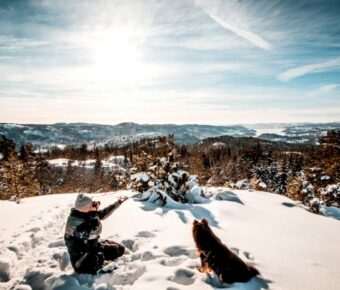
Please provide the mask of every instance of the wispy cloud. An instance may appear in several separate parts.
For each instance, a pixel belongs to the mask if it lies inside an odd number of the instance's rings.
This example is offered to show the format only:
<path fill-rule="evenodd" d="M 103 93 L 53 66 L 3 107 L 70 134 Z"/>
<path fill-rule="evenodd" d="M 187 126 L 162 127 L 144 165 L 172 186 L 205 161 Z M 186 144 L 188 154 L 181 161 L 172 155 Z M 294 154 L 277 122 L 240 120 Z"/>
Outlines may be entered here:
<path fill-rule="evenodd" d="M 214 5 L 217 2 L 207 2 L 205 3 L 201 1 L 196 1 L 197 5 L 201 7 L 206 14 L 217 23 L 226 29 L 232 32 L 238 36 L 248 41 L 254 45 L 265 50 L 272 50 L 273 46 L 270 42 L 266 40 L 259 35 L 234 23 L 233 19 L 230 17 L 225 17 L 228 15 L 222 15 L 220 12 L 219 14 L 215 8 L 214 10 Z M 247 22 L 247 19 L 238 19 L 237 23 Z M 227 7 L 232 10 L 236 7 L 234 6 Z M 237 13 L 237 11 L 234 12 Z"/>
<path fill-rule="evenodd" d="M 327 84 L 329 85 L 324 85 L 318 88 L 317 90 L 310 93 L 311 96 L 319 96 L 329 94 L 337 90 L 340 86 L 340 84 Z"/>
<path fill-rule="evenodd" d="M 31 47 L 36 47 L 41 46 L 48 45 L 51 44 L 47 41 L 30 39 L 22 38 L 7 37 L 3 36 L 0 35 L 0 49 L 12 50 L 16 50 Z"/>
<path fill-rule="evenodd" d="M 340 68 L 340 57 L 333 59 L 322 62 L 321 63 L 311 64 L 290 69 L 278 75 L 277 78 L 282 81 L 288 81 L 292 79 L 300 77 L 304 75 L 312 73 L 316 73 L 334 70 L 339 70 Z"/>
<path fill-rule="evenodd" d="M 263 49 L 268 50 L 272 50 L 273 48 L 272 44 L 265 40 L 261 37 L 258 35 L 252 32 L 235 26 L 219 17 L 215 16 L 208 12 L 207 12 L 209 16 L 219 24 L 225 28 L 233 32 L 237 35 L 247 40 L 256 46 Z"/>

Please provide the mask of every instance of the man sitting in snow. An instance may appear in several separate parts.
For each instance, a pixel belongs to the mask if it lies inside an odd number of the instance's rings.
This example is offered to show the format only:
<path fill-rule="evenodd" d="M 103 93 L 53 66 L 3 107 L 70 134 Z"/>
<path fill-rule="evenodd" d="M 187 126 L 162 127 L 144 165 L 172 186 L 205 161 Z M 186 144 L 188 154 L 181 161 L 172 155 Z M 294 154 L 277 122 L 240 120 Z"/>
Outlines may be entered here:
<path fill-rule="evenodd" d="M 123 255 L 125 251 L 124 246 L 109 240 L 98 240 L 102 230 L 102 225 L 100 221 L 111 215 L 113 211 L 117 209 L 129 197 L 120 197 L 117 202 L 99 211 L 100 202 L 94 201 L 89 197 L 83 194 L 79 194 L 76 199 L 75 206 L 71 211 L 66 224 L 64 239 L 68 250 L 72 266 L 77 273 L 84 273 L 93 274 L 100 273 L 105 261 L 109 260 L 111 261 Z"/>

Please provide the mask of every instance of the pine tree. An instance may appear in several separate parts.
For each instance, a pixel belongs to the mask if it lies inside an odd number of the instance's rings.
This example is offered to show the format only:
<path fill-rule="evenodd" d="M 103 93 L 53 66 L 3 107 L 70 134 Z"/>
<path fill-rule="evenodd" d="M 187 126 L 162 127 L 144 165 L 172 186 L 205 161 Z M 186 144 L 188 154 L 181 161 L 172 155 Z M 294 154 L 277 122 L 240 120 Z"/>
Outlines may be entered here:
<path fill-rule="evenodd" d="M 210 169 L 210 161 L 208 157 L 205 153 L 203 153 L 202 158 L 202 162 L 205 169 Z"/>
<path fill-rule="evenodd" d="M 86 143 L 82 143 L 80 149 L 79 148 L 80 157 L 80 161 L 81 159 L 83 161 L 87 159 L 88 153 L 88 147 Z"/>
<path fill-rule="evenodd" d="M 25 144 L 23 144 L 20 146 L 19 155 L 19 160 L 20 160 L 25 163 L 32 160 L 33 159 L 35 155 L 33 149 L 33 145 L 29 143 Z"/>
<path fill-rule="evenodd" d="M 319 141 L 320 145 L 334 147 L 340 148 L 340 130 L 329 130 L 325 136 L 321 136 L 319 139 Z"/>
<path fill-rule="evenodd" d="M 37 180 L 34 175 L 32 168 L 25 166 L 21 161 L 17 159 L 15 155 L 11 155 L 5 164 L 5 169 L 3 175 L 6 181 L 7 185 L 7 190 L 3 194 L 2 198 L 8 198 L 13 195 L 15 195 L 18 201 L 22 197 L 28 196 L 32 196 L 38 194 L 39 188 L 39 184 Z"/>
<path fill-rule="evenodd" d="M 56 176 L 53 176 L 50 165 L 49 164 L 40 153 L 36 158 L 35 169 L 35 177 L 37 178 L 39 185 L 39 193 L 41 194 L 45 194 L 50 192 L 52 183 L 53 182 L 53 178 L 56 178 Z"/>
<path fill-rule="evenodd" d="M 3 157 L 2 156 L 2 161 L 7 161 L 11 155 L 15 153 L 15 148 L 16 144 L 11 140 L 7 138 L 3 135 L 0 135 L 0 153 L 1 153 Z"/>
<path fill-rule="evenodd" d="M 66 184 L 72 188 L 74 187 L 74 169 L 72 165 L 72 160 L 68 160 L 68 163 L 65 174 L 65 178 L 64 179 Z"/>
<path fill-rule="evenodd" d="M 26 151 L 26 149 L 23 143 L 20 147 L 19 159 L 24 162 L 28 161 L 28 155 Z"/>
<path fill-rule="evenodd" d="M 94 167 L 94 174 L 96 175 L 100 175 L 101 171 L 102 164 L 98 148 L 96 148 L 95 151 L 95 157 L 96 161 Z"/>
<path fill-rule="evenodd" d="M 289 171 L 288 164 L 287 166 L 286 160 L 283 160 L 282 164 L 281 165 L 280 170 L 278 174 L 277 181 L 277 187 L 276 192 L 280 194 L 282 194 L 286 193 Z"/>

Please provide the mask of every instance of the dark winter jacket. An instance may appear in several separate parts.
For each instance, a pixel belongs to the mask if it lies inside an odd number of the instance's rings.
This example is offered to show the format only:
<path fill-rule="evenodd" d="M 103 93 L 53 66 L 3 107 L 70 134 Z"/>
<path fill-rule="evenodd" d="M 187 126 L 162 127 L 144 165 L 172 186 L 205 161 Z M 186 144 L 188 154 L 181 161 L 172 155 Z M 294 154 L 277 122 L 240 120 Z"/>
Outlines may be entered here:
<path fill-rule="evenodd" d="M 95 254 L 102 249 L 100 249 L 101 244 L 99 242 L 99 238 L 102 231 L 102 226 L 100 220 L 105 219 L 113 213 L 122 203 L 121 201 L 117 201 L 117 202 L 107 207 L 102 210 L 96 211 L 92 211 L 85 213 L 77 210 L 73 208 L 68 218 L 66 225 L 64 239 L 70 256 L 71 262 L 74 267 L 78 260 L 87 253 L 91 253 Z"/>

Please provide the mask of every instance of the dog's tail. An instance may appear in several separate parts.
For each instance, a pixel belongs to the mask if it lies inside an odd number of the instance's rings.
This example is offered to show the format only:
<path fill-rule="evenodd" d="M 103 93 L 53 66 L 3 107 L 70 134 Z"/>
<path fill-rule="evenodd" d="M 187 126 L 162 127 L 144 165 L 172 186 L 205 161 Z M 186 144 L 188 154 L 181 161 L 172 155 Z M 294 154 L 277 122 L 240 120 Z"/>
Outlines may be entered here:
<path fill-rule="evenodd" d="M 253 266 L 248 264 L 249 271 L 252 277 L 253 276 L 261 275 L 261 273 Z"/>

